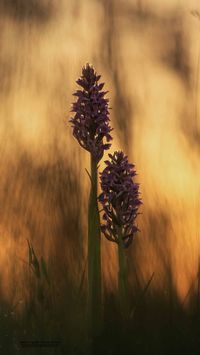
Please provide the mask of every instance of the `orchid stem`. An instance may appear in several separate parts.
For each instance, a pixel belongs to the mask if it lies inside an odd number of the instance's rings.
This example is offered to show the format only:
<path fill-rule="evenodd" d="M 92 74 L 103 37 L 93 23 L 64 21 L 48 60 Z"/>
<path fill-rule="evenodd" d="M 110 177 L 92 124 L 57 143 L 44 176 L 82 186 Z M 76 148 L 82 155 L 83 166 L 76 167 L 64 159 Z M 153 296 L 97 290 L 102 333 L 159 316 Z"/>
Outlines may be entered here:
<path fill-rule="evenodd" d="M 118 262 L 119 266 L 118 275 L 118 290 L 119 304 L 121 315 L 123 319 L 123 320 L 127 320 L 129 315 L 129 302 L 127 272 L 127 264 L 125 250 L 123 244 L 121 227 L 118 230 Z"/>
<path fill-rule="evenodd" d="M 97 165 L 98 161 L 91 155 L 91 187 L 89 200 L 88 215 L 88 307 L 89 335 L 93 337 L 94 336 L 98 335 L 101 330 L 102 317 L 101 310 L 102 306 L 101 301 L 101 259 L 100 236 L 101 238 L 100 229 L 100 219 L 98 210 L 97 195 Z"/>

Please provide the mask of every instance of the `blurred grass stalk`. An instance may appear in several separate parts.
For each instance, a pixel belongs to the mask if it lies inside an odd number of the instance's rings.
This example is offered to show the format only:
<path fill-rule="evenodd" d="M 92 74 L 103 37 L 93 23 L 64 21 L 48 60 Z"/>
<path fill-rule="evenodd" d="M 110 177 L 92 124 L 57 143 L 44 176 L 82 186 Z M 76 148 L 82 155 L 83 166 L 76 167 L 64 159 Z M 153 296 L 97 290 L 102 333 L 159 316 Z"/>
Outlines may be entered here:
<path fill-rule="evenodd" d="M 101 288 L 101 248 L 100 243 L 101 239 L 100 226 L 100 220 L 98 208 L 97 197 L 97 168 L 98 161 L 91 155 L 91 185 L 89 201 L 88 212 L 88 309 L 89 335 L 94 336 L 98 335 L 100 333 L 102 326 L 102 311 Z"/>

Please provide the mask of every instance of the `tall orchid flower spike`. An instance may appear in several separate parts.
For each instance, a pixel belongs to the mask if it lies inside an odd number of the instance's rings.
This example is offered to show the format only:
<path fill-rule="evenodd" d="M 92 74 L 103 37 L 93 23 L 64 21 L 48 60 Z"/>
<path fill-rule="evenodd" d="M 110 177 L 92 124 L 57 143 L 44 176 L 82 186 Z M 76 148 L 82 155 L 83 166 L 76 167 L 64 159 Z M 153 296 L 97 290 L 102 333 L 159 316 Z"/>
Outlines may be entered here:
<path fill-rule="evenodd" d="M 83 148 L 90 152 L 94 160 L 98 161 L 102 158 L 104 151 L 110 148 L 111 144 L 109 143 L 112 139 L 110 133 L 112 130 L 110 126 L 109 111 L 108 104 L 109 100 L 105 98 L 107 91 L 102 91 L 105 83 L 98 83 L 101 77 L 95 73 L 94 69 L 91 65 L 87 64 L 83 68 L 81 77 L 76 82 L 81 88 L 81 90 L 77 90 L 73 95 L 77 97 L 77 101 L 73 105 L 72 110 L 75 114 L 73 118 L 70 119 L 73 129 L 73 134 Z"/>
<path fill-rule="evenodd" d="M 88 310 L 89 332 L 91 336 L 97 335 L 101 328 L 102 315 L 101 311 L 102 307 L 101 290 L 101 255 L 100 240 L 101 236 L 97 197 L 97 185 L 98 187 L 97 174 L 98 164 L 104 153 L 104 151 L 110 148 L 111 144 L 109 143 L 112 139 L 110 133 L 111 131 L 109 115 L 108 99 L 104 98 L 107 92 L 102 91 L 104 84 L 99 82 L 101 76 L 96 73 L 91 65 L 87 64 L 83 67 L 81 76 L 76 82 L 81 88 L 74 93 L 77 99 L 72 108 L 74 115 L 70 120 L 73 130 L 73 134 L 82 148 L 86 149 L 90 153 L 91 161 L 91 171 L 90 175 L 91 181 L 91 185 L 88 210 Z"/>
<path fill-rule="evenodd" d="M 118 253 L 119 267 L 118 278 L 119 300 L 122 314 L 126 317 L 128 316 L 129 308 L 127 278 L 127 270 L 125 252 L 125 248 L 128 248 L 132 241 L 135 233 L 139 230 L 135 223 L 136 218 L 138 214 L 138 209 L 142 202 L 139 196 L 139 185 L 132 180 L 137 173 L 134 169 L 134 165 L 129 163 L 127 156 L 125 156 L 123 152 L 118 151 L 113 154 L 109 154 L 110 160 L 105 161 L 106 167 L 102 173 L 100 173 L 100 180 L 102 192 L 99 197 L 99 200 L 103 207 L 103 222 L 101 226 L 101 230 L 107 239 L 118 244 Z"/>

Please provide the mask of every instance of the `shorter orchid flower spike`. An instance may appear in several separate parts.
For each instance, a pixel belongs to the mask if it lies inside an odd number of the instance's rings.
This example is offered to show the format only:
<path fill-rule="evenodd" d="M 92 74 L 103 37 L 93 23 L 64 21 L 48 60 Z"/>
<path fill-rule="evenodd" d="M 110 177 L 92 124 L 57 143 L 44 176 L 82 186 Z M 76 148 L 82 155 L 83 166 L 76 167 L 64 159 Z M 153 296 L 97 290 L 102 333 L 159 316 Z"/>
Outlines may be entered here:
<path fill-rule="evenodd" d="M 129 163 L 127 158 L 122 151 L 116 151 L 113 155 L 109 153 L 110 160 L 105 161 L 106 167 L 100 175 L 100 181 L 102 192 L 99 197 L 99 200 L 103 207 L 104 214 L 103 215 L 103 219 L 104 223 L 101 225 L 101 229 L 106 238 L 111 241 L 118 243 L 118 230 L 120 229 L 124 248 L 128 247 L 131 243 L 134 235 L 139 229 L 135 224 L 135 220 L 138 214 L 138 208 L 142 203 L 139 194 L 139 184 L 134 182 L 133 177 L 137 174 L 134 169 L 134 165 Z"/>

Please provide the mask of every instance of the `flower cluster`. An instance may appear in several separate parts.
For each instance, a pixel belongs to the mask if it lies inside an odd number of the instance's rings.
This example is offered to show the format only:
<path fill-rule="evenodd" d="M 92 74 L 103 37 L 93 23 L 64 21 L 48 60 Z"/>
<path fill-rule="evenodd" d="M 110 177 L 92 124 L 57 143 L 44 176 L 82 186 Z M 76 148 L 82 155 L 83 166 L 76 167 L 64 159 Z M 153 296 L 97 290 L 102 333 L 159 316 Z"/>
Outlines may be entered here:
<path fill-rule="evenodd" d="M 118 243 L 118 232 L 120 228 L 122 236 L 123 244 L 125 248 L 129 246 L 133 239 L 134 233 L 138 231 L 138 227 L 134 224 L 137 214 L 138 216 L 138 209 L 141 203 L 141 199 L 139 197 L 139 184 L 133 182 L 133 177 L 137 174 L 134 169 L 134 165 L 129 163 L 127 156 L 125 156 L 123 152 L 119 151 L 109 155 L 110 161 L 105 161 L 106 167 L 102 173 L 100 173 L 100 179 L 102 192 L 99 197 L 99 201 L 102 203 L 104 213 L 102 219 L 106 222 L 101 227 L 102 231 L 107 239 L 112 241 Z"/>
<path fill-rule="evenodd" d="M 88 64 L 83 68 L 81 77 L 77 80 L 77 84 L 83 89 L 77 90 L 73 95 L 77 97 L 77 101 L 73 105 L 72 110 L 75 114 L 73 118 L 70 119 L 73 129 L 73 134 L 83 148 L 90 152 L 94 158 L 98 161 L 102 158 L 104 150 L 110 149 L 111 144 L 107 143 L 112 140 L 110 133 L 111 132 L 108 105 L 109 100 L 105 98 L 106 92 L 102 91 L 104 84 L 102 83 L 98 83 L 101 76 L 96 74 L 92 66 Z M 104 141 L 106 138 L 106 144 Z"/>

